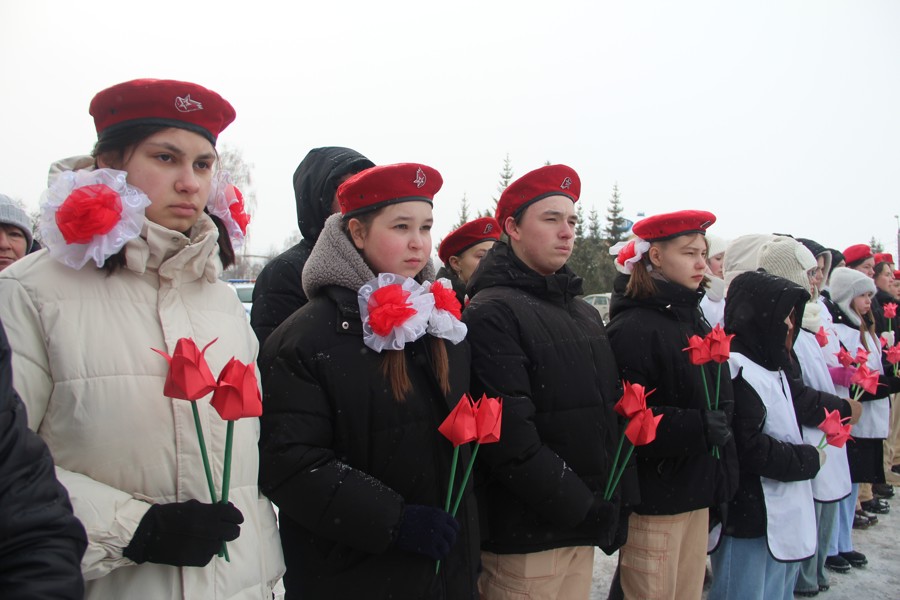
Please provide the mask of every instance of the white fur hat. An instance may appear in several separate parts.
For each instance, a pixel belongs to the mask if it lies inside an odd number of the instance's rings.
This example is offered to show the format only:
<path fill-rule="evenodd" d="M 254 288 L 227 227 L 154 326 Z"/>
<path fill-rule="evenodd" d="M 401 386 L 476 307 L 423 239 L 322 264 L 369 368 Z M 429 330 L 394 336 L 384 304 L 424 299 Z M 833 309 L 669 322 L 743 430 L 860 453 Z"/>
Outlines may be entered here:
<path fill-rule="evenodd" d="M 850 306 L 854 298 L 866 293 L 875 294 L 876 290 L 874 280 L 863 273 L 854 269 L 843 267 L 838 267 L 832 273 L 830 289 L 831 298 L 857 327 L 861 324 L 860 318 Z"/>

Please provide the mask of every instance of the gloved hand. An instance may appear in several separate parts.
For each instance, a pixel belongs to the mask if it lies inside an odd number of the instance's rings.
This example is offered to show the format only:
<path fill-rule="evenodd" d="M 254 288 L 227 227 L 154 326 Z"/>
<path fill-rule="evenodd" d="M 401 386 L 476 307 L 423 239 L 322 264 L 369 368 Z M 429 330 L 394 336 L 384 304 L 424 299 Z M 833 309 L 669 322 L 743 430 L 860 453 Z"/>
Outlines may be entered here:
<path fill-rule="evenodd" d="M 823 467 L 826 461 L 827 457 L 827 455 L 824 449 L 816 448 L 819 456 L 819 465 L 820 469 Z"/>
<path fill-rule="evenodd" d="M 460 525 L 450 514 L 436 507 L 417 505 L 407 505 L 403 510 L 396 535 L 395 544 L 397 548 L 410 552 L 424 555 L 436 561 L 444 559 L 449 553 L 456 540 Z"/>
<path fill-rule="evenodd" d="M 723 447 L 732 437 L 732 431 L 728 424 L 725 412 L 721 410 L 701 410 L 707 442 L 709 447 Z"/>
<path fill-rule="evenodd" d="M 887 347 L 889 348 L 895 345 L 895 336 L 894 331 L 883 331 L 880 336 L 887 343 Z"/>
<path fill-rule="evenodd" d="M 232 504 L 205 504 L 193 499 L 185 502 L 152 505 L 143 517 L 131 541 L 124 551 L 124 556 L 139 564 L 146 562 L 176 566 L 205 566 L 219 550 L 223 542 L 235 540 L 240 534 L 240 525 L 244 520 L 240 511 Z"/>
<path fill-rule="evenodd" d="M 602 499 L 601 495 L 598 493 L 583 522 L 599 525 L 600 531 L 604 533 L 610 532 L 616 525 L 619 510 L 616 505 L 609 501 Z"/>
<path fill-rule="evenodd" d="M 828 369 L 834 384 L 842 387 L 849 388 L 851 379 L 856 370 L 856 369 L 849 367 L 838 366 L 836 367 L 829 367 Z"/>
<path fill-rule="evenodd" d="M 859 420 L 861 416 L 863 409 L 862 405 L 859 401 L 855 401 L 848 398 L 843 399 L 850 405 L 851 413 L 851 417 L 849 423 L 854 426 Z"/>

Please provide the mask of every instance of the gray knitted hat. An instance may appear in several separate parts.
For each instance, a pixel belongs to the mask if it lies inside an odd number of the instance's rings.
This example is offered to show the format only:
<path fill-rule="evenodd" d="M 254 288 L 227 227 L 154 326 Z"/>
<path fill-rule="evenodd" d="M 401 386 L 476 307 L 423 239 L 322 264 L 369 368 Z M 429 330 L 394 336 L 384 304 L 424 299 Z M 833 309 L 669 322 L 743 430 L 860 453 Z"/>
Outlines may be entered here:
<path fill-rule="evenodd" d="M 31 220 L 23 209 L 9 197 L 0 193 L 0 223 L 16 226 L 24 232 L 27 241 L 26 252 L 31 248 L 33 240 L 31 225 Z"/>
<path fill-rule="evenodd" d="M 874 295 L 876 291 L 874 280 L 863 273 L 854 269 L 839 267 L 832 272 L 830 288 L 831 298 L 841 309 L 848 318 L 857 326 L 861 324 L 859 317 L 850 305 L 854 298 L 867 292 Z"/>
<path fill-rule="evenodd" d="M 792 238 L 780 236 L 773 240 L 765 243 L 760 247 L 758 258 L 758 266 L 773 275 L 781 277 L 799 285 L 809 293 L 811 289 L 810 272 L 814 272 L 817 267 L 817 261 L 810 251 L 799 242 Z"/>

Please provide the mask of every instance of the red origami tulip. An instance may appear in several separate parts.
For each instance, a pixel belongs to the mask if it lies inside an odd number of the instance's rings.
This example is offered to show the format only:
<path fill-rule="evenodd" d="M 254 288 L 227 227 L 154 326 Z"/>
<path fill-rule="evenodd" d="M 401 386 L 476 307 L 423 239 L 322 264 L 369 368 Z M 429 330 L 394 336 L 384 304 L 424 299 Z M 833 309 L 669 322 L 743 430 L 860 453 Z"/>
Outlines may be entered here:
<path fill-rule="evenodd" d="M 853 427 L 849 424 L 846 424 L 841 426 L 840 430 L 836 433 L 832 435 L 826 435 L 827 443 L 828 444 L 838 448 L 842 448 L 848 440 L 853 439 L 850 434 Z"/>
<path fill-rule="evenodd" d="M 855 357 L 854 362 L 860 365 L 862 365 L 866 363 L 868 359 L 869 353 L 868 351 L 862 348 L 859 348 Z"/>
<path fill-rule="evenodd" d="M 200 350 L 191 338 L 182 338 L 177 341 L 174 353 L 171 357 L 164 352 L 156 349 L 152 349 L 165 358 L 169 363 L 169 370 L 165 381 L 163 393 L 167 396 L 173 398 L 195 401 L 205 396 L 216 389 L 216 382 L 204 357 L 204 352 L 217 340 L 215 339 Z"/>
<path fill-rule="evenodd" d="M 712 358 L 708 339 L 696 335 L 692 335 L 688 340 L 688 347 L 684 348 L 683 351 L 689 352 L 689 360 L 694 365 L 702 365 L 712 361 Z"/>
<path fill-rule="evenodd" d="M 443 286 L 440 281 L 435 281 L 431 286 L 430 290 L 434 297 L 435 301 L 435 308 L 447 311 L 457 319 L 461 319 L 461 305 L 454 291 Z"/>
<path fill-rule="evenodd" d="M 713 361 L 721 364 L 728 360 L 730 352 L 730 344 L 734 334 L 727 335 L 718 323 L 715 328 L 706 336 L 709 346 L 710 356 Z"/>
<path fill-rule="evenodd" d="M 72 191 L 56 212 L 55 219 L 61 233 L 67 244 L 81 244 L 90 242 L 95 235 L 103 235 L 111 231 L 121 219 L 122 205 L 120 194 L 105 184 L 95 184 L 78 188 Z"/>
<path fill-rule="evenodd" d="M 636 415 L 646 410 L 646 397 L 650 395 L 645 393 L 645 388 L 641 385 L 623 381 L 624 393 L 614 407 L 616 412 L 627 419 L 631 419 Z"/>
<path fill-rule="evenodd" d="M 645 409 L 630 420 L 625 429 L 625 435 L 634 446 L 640 446 L 650 444 L 655 438 L 658 424 L 663 415 L 655 416 L 651 409 Z"/>
<path fill-rule="evenodd" d="M 897 308 L 897 304 L 892 302 L 888 302 L 883 305 L 884 317 L 888 319 L 893 319 L 896 315 Z"/>
<path fill-rule="evenodd" d="M 825 412 L 825 419 L 817 426 L 826 436 L 835 434 L 840 431 L 842 424 L 842 419 L 838 410 L 830 411 L 826 407 Z"/>
<path fill-rule="evenodd" d="M 245 364 L 233 357 L 223 368 L 219 376 L 217 386 L 210 403 L 219 414 L 223 420 L 232 421 L 247 417 L 259 417 L 262 413 L 261 398 L 257 379 L 253 363 Z"/>
<path fill-rule="evenodd" d="M 374 333 L 380 336 L 387 336 L 392 329 L 404 323 L 416 313 L 408 299 L 410 292 L 404 290 L 400 284 L 391 284 L 380 288 L 372 293 L 368 301 L 369 315 L 369 323 Z"/>
<path fill-rule="evenodd" d="M 450 440 L 454 447 L 476 440 L 478 435 L 475 413 L 472 401 L 468 394 L 464 394 L 460 399 L 456 406 L 445 419 L 438 429 L 440 433 Z"/>
<path fill-rule="evenodd" d="M 485 393 L 475 406 L 476 440 L 478 444 L 493 443 L 498 442 L 500 438 L 502 415 L 502 402 L 497 398 L 488 398 Z"/>
<path fill-rule="evenodd" d="M 242 233 L 246 235 L 248 225 L 250 221 L 250 217 L 245 211 L 245 207 L 242 194 L 236 186 L 230 185 L 226 192 L 226 197 L 233 198 L 234 201 L 229 204 L 229 210 L 233 220 L 237 223 Z"/>
<path fill-rule="evenodd" d="M 821 327 L 815 335 L 816 340 L 820 347 L 826 347 L 828 342 L 828 334 L 823 327 Z"/>
<path fill-rule="evenodd" d="M 842 347 L 840 351 L 835 354 L 840 365 L 844 367 L 851 367 L 854 363 L 854 359 L 845 348 Z"/>
<path fill-rule="evenodd" d="M 900 342 L 894 346 L 886 350 L 885 355 L 886 359 L 888 363 L 896 365 L 900 360 Z"/>
<path fill-rule="evenodd" d="M 851 378 L 851 383 L 856 385 L 870 394 L 875 394 L 877 390 L 879 373 L 877 372 L 869 370 L 867 366 L 863 363 L 857 370 Z"/>

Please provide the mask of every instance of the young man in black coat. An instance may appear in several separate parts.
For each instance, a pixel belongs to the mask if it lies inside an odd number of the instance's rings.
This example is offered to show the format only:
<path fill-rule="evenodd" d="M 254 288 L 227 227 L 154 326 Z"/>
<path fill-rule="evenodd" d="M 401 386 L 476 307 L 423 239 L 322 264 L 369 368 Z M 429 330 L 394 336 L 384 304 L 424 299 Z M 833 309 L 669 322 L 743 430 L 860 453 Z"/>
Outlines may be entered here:
<path fill-rule="evenodd" d="M 611 552 L 623 543 L 625 518 L 621 518 L 622 493 L 636 488 L 632 472 L 627 472 L 611 501 L 601 499 L 621 431 L 613 407 L 619 396 L 617 368 L 598 312 L 576 297 L 582 293 L 582 281 L 566 265 L 574 245 L 575 207 L 581 184 L 575 171 L 561 164 L 532 171 L 510 185 L 498 201 L 497 218 L 510 242 L 498 242 L 482 260 L 468 286 L 471 302 L 463 315 L 472 352 L 472 394 L 502 397 L 503 411 L 501 441 L 480 448 L 480 484 L 477 488 L 482 525 L 482 574 L 478 585 L 483 599 L 506 598 L 512 591 L 536 598 L 587 599 L 590 590 L 595 545 Z"/>
<path fill-rule="evenodd" d="M 303 239 L 298 243 L 270 261 L 260 273 L 254 287 L 251 314 L 251 325 L 257 336 L 261 349 L 271 332 L 294 312 L 309 301 L 302 288 L 302 271 L 328 216 L 339 211 L 336 199 L 336 192 L 340 184 L 351 176 L 375 165 L 369 159 L 352 149 L 340 147 L 313 148 L 300 163 L 293 176 L 298 223 Z"/>
<path fill-rule="evenodd" d="M 85 590 L 79 563 L 88 544 L 84 529 L 74 515 L 65 488 L 56 480 L 53 461 L 46 446 L 39 436 L 28 429 L 24 405 L 12 386 L 11 354 L 5 332 L 0 323 L 0 597 L 9 600 L 32 598 L 81 599 Z"/>

